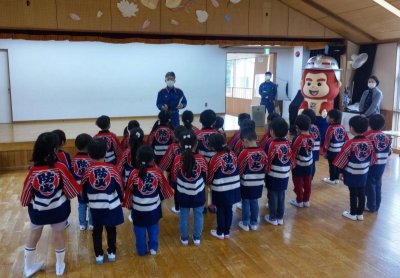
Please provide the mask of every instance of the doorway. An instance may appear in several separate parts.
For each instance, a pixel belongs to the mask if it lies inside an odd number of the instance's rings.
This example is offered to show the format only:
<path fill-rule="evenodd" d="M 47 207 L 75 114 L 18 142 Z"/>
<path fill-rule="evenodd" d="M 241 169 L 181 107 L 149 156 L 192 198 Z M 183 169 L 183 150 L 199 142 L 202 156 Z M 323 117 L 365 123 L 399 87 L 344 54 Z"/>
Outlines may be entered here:
<path fill-rule="evenodd" d="M 226 114 L 237 116 L 241 113 L 250 113 L 251 105 L 259 105 L 261 100 L 258 90 L 260 85 L 265 79 L 265 72 L 270 71 L 272 74 L 272 81 L 275 82 L 276 70 L 276 53 L 267 54 L 245 53 L 227 53 L 226 72 Z"/>
<path fill-rule="evenodd" d="M 12 121 L 11 95 L 9 72 L 8 50 L 0 49 L 0 124 L 4 124 L 11 123 Z"/>

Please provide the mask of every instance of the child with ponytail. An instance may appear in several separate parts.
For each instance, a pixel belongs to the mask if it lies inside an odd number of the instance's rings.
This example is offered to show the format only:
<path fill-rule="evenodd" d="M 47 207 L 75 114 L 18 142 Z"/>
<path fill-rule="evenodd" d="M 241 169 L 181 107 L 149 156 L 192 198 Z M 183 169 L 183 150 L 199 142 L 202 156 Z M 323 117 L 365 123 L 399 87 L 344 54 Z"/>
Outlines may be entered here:
<path fill-rule="evenodd" d="M 185 246 L 187 246 L 189 241 L 189 217 L 190 209 L 193 208 L 194 221 L 193 242 L 196 246 L 200 245 L 202 231 L 203 229 L 203 212 L 205 200 L 205 182 L 207 179 L 208 171 L 206 158 L 199 154 L 194 154 L 197 147 L 197 137 L 191 129 L 180 134 L 180 145 L 183 153 L 175 157 L 171 172 L 171 181 L 177 183 L 178 200 L 180 207 L 180 215 L 179 219 L 180 237 L 181 243 Z"/>
<path fill-rule="evenodd" d="M 133 222 L 133 226 L 136 242 L 136 248 L 139 256 L 145 256 L 149 250 L 151 255 L 156 255 L 158 250 L 159 221 L 162 217 L 161 201 L 168 198 L 172 197 L 173 192 L 166 179 L 160 169 L 155 166 L 154 161 L 154 154 L 152 148 L 147 145 L 143 145 L 138 149 L 136 158 L 137 168 L 132 171 L 127 184 L 127 189 L 125 193 L 123 206 L 129 209 L 132 209 L 131 213 Z M 145 237 L 148 236 L 148 245 Z"/>
<path fill-rule="evenodd" d="M 217 230 L 211 230 L 211 235 L 219 239 L 230 238 L 230 229 L 232 222 L 232 205 L 240 201 L 240 179 L 237 158 L 235 154 L 230 150 L 223 135 L 219 134 L 210 134 L 209 141 L 209 146 L 217 153 L 210 159 L 209 170 L 209 175 L 207 180 L 207 184 L 211 184 L 212 192 L 212 199 L 217 209 Z"/>
<path fill-rule="evenodd" d="M 173 141 L 174 136 L 173 132 L 173 128 L 171 124 L 170 112 L 163 110 L 159 112 L 158 117 L 159 120 L 156 121 L 147 139 L 147 144 L 153 148 L 155 156 L 155 163 L 158 164 L 162 158 L 169 146 Z"/>
<path fill-rule="evenodd" d="M 194 116 L 193 112 L 189 110 L 185 110 L 182 114 L 182 120 L 183 124 L 187 129 L 192 130 L 196 133 L 198 130 L 199 132 L 199 128 L 193 125 Z"/>

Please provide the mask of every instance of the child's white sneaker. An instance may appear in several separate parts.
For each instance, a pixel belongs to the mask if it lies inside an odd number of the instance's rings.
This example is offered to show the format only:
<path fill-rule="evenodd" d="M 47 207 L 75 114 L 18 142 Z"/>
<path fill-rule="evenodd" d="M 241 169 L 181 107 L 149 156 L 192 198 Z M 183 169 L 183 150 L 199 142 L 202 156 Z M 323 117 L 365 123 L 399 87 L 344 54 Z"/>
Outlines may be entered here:
<path fill-rule="evenodd" d="M 189 244 L 188 240 L 184 240 L 181 238 L 180 237 L 181 244 L 185 246 L 188 246 L 188 242 Z"/>
<path fill-rule="evenodd" d="M 253 231 L 257 231 L 258 229 L 258 225 L 257 224 L 255 225 L 250 225 L 250 229 Z"/>
<path fill-rule="evenodd" d="M 323 178 L 322 181 L 326 183 L 331 185 L 335 185 L 336 184 L 335 180 L 331 180 L 328 176 L 327 178 Z"/>
<path fill-rule="evenodd" d="M 210 231 L 210 233 L 212 236 L 217 238 L 218 239 L 223 240 L 224 238 L 224 234 L 218 235 L 217 230 L 213 229 Z"/>
<path fill-rule="evenodd" d="M 296 200 L 297 199 L 291 199 L 289 202 L 290 204 L 296 207 L 301 208 L 304 206 L 303 202 L 298 203 Z"/>
<path fill-rule="evenodd" d="M 65 265 L 66 267 L 65 263 L 61 263 L 61 264 L 56 263 L 56 274 L 57 276 L 61 276 L 63 275 L 65 270 Z"/>
<path fill-rule="evenodd" d="M 86 230 L 86 225 L 80 225 L 80 231 L 82 231 Z"/>
<path fill-rule="evenodd" d="M 342 213 L 342 217 L 343 216 L 351 220 L 355 221 L 357 220 L 357 216 L 356 215 L 352 215 L 349 211 L 345 211 Z"/>
<path fill-rule="evenodd" d="M 104 260 L 104 256 L 102 255 L 100 255 L 96 257 L 96 264 L 103 264 Z"/>
<path fill-rule="evenodd" d="M 116 254 L 112 253 L 108 253 L 107 251 L 107 257 L 109 262 L 114 262 L 116 259 Z"/>
<path fill-rule="evenodd" d="M 88 230 L 92 231 L 94 228 L 94 226 L 92 225 L 88 225 Z"/>
<path fill-rule="evenodd" d="M 240 210 L 242 210 L 242 203 L 240 202 L 238 203 L 236 203 L 236 208 Z"/>
<path fill-rule="evenodd" d="M 303 206 L 309 208 L 310 206 L 310 201 L 306 201 L 308 202 L 303 202 Z"/>
<path fill-rule="evenodd" d="M 265 215 L 265 221 L 266 221 L 272 225 L 277 226 L 278 224 L 277 220 L 271 220 L 269 215 Z"/>
<path fill-rule="evenodd" d="M 201 240 L 200 239 L 196 239 L 192 238 L 193 242 L 195 246 L 200 246 L 201 242 Z"/>
<path fill-rule="evenodd" d="M 284 224 L 284 220 L 282 219 L 277 219 L 278 226 L 279 225 L 283 225 Z"/>
<path fill-rule="evenodd" d="M 133 222 L 132 218 L 131 213 L 129 213 L 128 218 L 128 220 L 132 223 Z"/>
<path fill-rule="evenodd" d="M 224 239 L 229 239 L 230 238 L 230 234 L 224 234 Z"/>
<path fill-rule="evenodd" d="M 243 230 L 247 232 L 249 231 L 249 227 L 250 226 L 244 225 L 243 221 L 239 221 L 238 226 Z"/>
<path fill-rule="evenodd" d="M 24 273 L 25 277 L 30 277 L 36 273 L 37 272 L 41 270 L 44 266 L 44 261 L 40 261 L 38 262 L 33 264 L 29 267 L 24 266 Z"/>
<path fill-rule="evenodd" d="M 361 221 L 365 220 L 364 219 L 363 215 L 357 215 L 356 218 L 357 216 L 357 220 Z"/>
<path fill-rule="evenodd" d="M 179 215 L 180 214 L 180 210 L 176 210 L 175 206 L 174 205 L 171 209 L 171 211 L 175 214 Z"/>
<path fill-rule="evenodd" d="M 152 255 L 156 255 L 157 253 L 157 251 L 153 249 L 150 249 L 150 254 Z"/>
<path fill-rule="evenodd" d="M 265 205 L 266 208 L 269 209 L 269 206 L 268 201 Z"/>
<path fill-rule="evenodd" d="M 340 180 L 339 179 L 335 179 L 334 183 L 335 181 L 335 184 L 339 184 L 340 182 Z"/>

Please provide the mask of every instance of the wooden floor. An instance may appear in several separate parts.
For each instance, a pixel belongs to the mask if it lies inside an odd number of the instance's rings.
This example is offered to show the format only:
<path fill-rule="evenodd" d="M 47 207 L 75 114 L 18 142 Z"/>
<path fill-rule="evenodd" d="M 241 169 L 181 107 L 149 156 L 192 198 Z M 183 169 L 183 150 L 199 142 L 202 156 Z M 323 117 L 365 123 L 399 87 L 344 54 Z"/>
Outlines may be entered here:
<path fill-rule="evenodd" d="M 138 257 L 135 253 L 131 222 L 127 222 L 118 227 L 117 242 L 117 262 L 95 266 L 90 231 L 79 232 L 76 213 L 76 200 L 72 200 L 74 209 L 70 219 L 72 223 L 66 232 L 67 236 L 66 277 L 252 277 L 399 277 L 400 269 L 400 161 L 398 155 L 391 155 L 383 180 L 383 203 L 378 214 L 365 213 L 365 221 L 353 222 L 342 218 L 341 213 L 349 205 L 347 188 L 341 184 L 334 186 L 322 184 L 321 179 L 327 172 L 327 164 L 325 160 L 319 162 L 313 188 L 311 208 L 297 209 L 287 204 L 284 226 L 274 227 L 262 221 L 259 230 L 255 232 L 244 232 L 238 229 L 237 224 L 240 217 L 240 211 L 235 212 L 231 234 L 231 239 L 221 241 L 210 237 L 209 230 L 215 226 L 215 215 L 209 213 L 205 217 L 205 227 L 201 245 L 198 249 L 192 245 L 184 247 L 180 244 L 178 230 L 178 218 L 169 211 L 173 200 L 164 201 L 163 207 L 164 217 L 161 221 L 160 246 L 157 256 Z M 20 171 L 0 174 L 0 277 L 22 277 L 23 261 L 23 252 L 29 226 L 27 210 L 19 206 L 19 196 L 26 171 Z M 35 277 L 54 277 L 55 254 L 50 238 L 50 228 L 46 227 L 38 248 L 38 257 L 46 259 L 46 269 Z M 286 196 L 287 200 L 294 196 L 292 183 Z M 262 218 L 267 212 L 263 205 L 261 211 Z M 260 203 L 265 205 L 265 195 Z"/>

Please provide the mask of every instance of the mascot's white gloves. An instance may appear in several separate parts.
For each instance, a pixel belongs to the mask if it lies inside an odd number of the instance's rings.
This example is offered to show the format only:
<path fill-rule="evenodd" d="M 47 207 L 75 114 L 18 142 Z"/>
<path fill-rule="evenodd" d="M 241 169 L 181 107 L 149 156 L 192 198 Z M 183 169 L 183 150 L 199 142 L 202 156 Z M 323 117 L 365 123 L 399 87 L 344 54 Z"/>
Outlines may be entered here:
<path fill-rule="evenodd" d="M 299 109 L 298 111 L 298 115 L 303 114 L 301 113 L 305 110 L 303 109 Z"/>
<path fill-rule="evenodd" d="M 326 109 L 323 109 L 321 113 L 321 115 L 324 119 L 325 118 L 327 117 L 327 113 L 328 113 Z"/>

